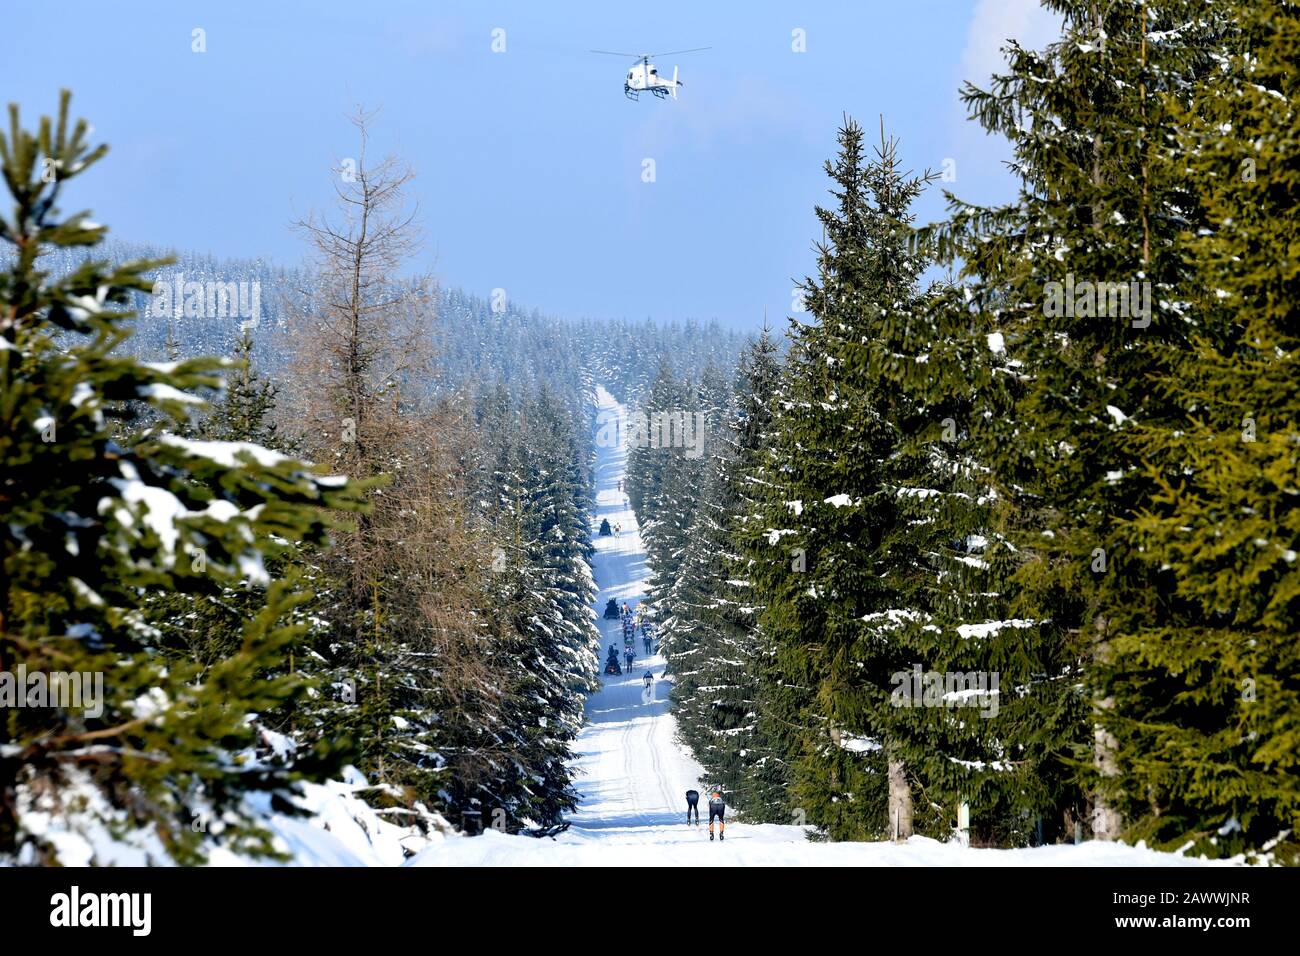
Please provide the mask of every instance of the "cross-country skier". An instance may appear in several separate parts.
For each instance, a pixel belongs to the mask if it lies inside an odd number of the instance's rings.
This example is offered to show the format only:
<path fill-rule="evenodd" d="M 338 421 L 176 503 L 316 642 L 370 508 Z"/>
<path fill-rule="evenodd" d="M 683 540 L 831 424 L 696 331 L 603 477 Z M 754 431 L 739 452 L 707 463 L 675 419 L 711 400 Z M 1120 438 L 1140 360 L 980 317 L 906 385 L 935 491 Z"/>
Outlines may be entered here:
<path fill-rule="evenodd" d="M 644 676 L 643 679 L 644 684 L 647 689 L 650 688 L 653 682 L 653 676 L 651 671 L 647 671 Z"/>
<path fill-rule="evenodd" d="M 629 647 L 625 652 L 626 667 L 630 672 L 634 661 L 634 651 Z"/>
<path fill-rule="evenodd" d="M 694 813 L 694 822 L 697 827 L 699 823 L 698 805 L 699 795 L 698 791 L 691 789 L 686 792 L 687 808 L 687 821 L 688 825 L 691 823 L 692 813 Z"/>
<path fill-rule="evenodd" d="M 719 824 L 719 840 L 725 839 L 725 823 L 724 819 L 725 805 L 720 788 L 715 788 L 710 792 L 709 801 L 709 821 L 708 825 L 710 842 L 713 840 L 713 823 L 715 816 Z"/>
<path fill-rule="evenodd" d="M 651 652 L 651 639 L 643 627 L 642 631 L 643 635 L 643 639 L 644 651 L 647 656 L 649 656 Z"/>

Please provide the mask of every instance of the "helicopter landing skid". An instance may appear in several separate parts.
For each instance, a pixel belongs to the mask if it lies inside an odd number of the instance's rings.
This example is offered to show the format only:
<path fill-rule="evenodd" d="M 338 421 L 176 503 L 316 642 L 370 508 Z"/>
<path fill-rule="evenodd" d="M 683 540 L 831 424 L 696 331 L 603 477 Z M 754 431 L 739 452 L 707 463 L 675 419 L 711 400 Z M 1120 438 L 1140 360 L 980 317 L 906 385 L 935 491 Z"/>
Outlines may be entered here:
<path fill-rule="evenodd" d="M 635 101 L 639 100 L 639 94 L 641 90 L 635 89 L 625 83 L 624 88 L 625 96 L 630 100 Z M 653 87 L 648 90 L 659 99 L 666 99 L 669 95 L 668 90 L 658 87 Z"/>

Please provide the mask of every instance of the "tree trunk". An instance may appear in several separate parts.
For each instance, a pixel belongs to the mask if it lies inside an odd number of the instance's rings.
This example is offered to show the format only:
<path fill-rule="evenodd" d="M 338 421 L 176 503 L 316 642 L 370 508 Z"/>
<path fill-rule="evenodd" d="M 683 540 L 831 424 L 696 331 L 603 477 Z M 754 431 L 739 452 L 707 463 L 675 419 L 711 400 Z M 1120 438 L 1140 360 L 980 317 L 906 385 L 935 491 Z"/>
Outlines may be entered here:
<path fill-rule="evenodd" d="M 1118 776 L 1118 769 L 1115 757 L 1119 742 L 1105 727 L 1102 719 L 1106 712 L 1114 709 L 1114 697 L 1094 698 L 1094 710 L 1096 717 L 1094 728 L 1094 766 L 1101 777 L 1106 778 Z M 1122 826 L 1120 812 L 1108 803 L 1103 787 L 1094 795 L 1093 810 L 1093 831 L 1095 839 L 1113 841 L 1118 839 Z M 1094 622 L 1098 635 L 1093 654 L 1094 661 L 1101 666 L 1109 661 L 1108 631 L 1108 619 L 1099 615 Z"/>
<path fill-rule="evenodd" d="M 1102 794 L 1098 792 L 1095 796 L 1093 811 L 1093 832 L 1096 839 L 1113 841 L 1118 839 L 1122 826 L 1122 821 L 1119 811 L 1108 804 Z M 1094 763 L 1102 777 L 1113 777 L 1117 775 L 1115 756 L 1118 740 L 1099 724 L 1095 726 Z M 1114 706 L 1113 698 L 1107 697 L 1096 702 L 1098 709 L 1108 709 Z"/>
<path fill-rule="evenodd" d="M 910 788 L 907 782 L 903 760 L 891 758 L 888 762 L 889 807 L 890 831 L 895 842 L 903 842 L 913 835 L 913 812 Z"/>

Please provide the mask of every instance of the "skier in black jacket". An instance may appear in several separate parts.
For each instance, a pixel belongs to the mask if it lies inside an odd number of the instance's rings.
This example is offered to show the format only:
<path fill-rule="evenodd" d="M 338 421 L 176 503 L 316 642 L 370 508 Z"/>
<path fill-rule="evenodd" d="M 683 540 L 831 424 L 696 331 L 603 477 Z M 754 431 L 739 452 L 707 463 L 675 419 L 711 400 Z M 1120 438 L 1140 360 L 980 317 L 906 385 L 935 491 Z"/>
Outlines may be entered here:
<path fill-rule="evenodd" d="M 698 791 L 691 789 L 686 792 L 686 798 L 688 807 L 687 812 L 687 820 L 688 826 L 691 822 L 693 812 L 694 814 L 694 821 L 697 827 L 699 823 L 698 805 L 699 795 Z"/>

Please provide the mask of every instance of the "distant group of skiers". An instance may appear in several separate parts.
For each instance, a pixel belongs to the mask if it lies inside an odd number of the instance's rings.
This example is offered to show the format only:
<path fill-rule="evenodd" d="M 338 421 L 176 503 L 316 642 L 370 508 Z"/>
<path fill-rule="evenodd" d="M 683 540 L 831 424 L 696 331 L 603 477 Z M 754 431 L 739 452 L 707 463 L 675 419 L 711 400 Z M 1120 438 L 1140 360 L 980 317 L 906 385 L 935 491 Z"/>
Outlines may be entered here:
<path fill-rule="evenodd" d="M 648 657 L 654 650 L 651 624 L 643 615 L 635 610 L 625 601 L 618 613 L 622 625 L 624 646 L 621 670 L 619 664 L 619 655 L 615 645 L 610 644 L 605 669 L 606 674 L 615 674 L 630 670 L 636 662 L 635 640 L 638 628 L 640 629 L 644 651 Z M 651 687 L 654 680 L 652 672 L 647 670 L 642 678 L 647 689 Z M 606 618 L 614 617 L 615 601 L 611 599 L 605 613 Z"/>
<path fill-rule="evenodd" d="M 637 629 L 641 629 L 644 649 L 647 656 L 651 653 L 651 640 L 649 636 L 649 625 L 639 613 L 633 611 L 625 601 L 622 610 L 622 623 L 626 665 L 629 670 L 635 660 L 635 641 Z"/>
<path fill-rule="evenodd" d="M 624 643 L 630 647 L 635 643 L 636 631 L 640 630 L 645 655 L 649 656 L 653 652 L 652 626 L 641 612 L 634 613 L 630 610 L 628 605 L 624 602 L 622 614 L 622 620 Z"/>

